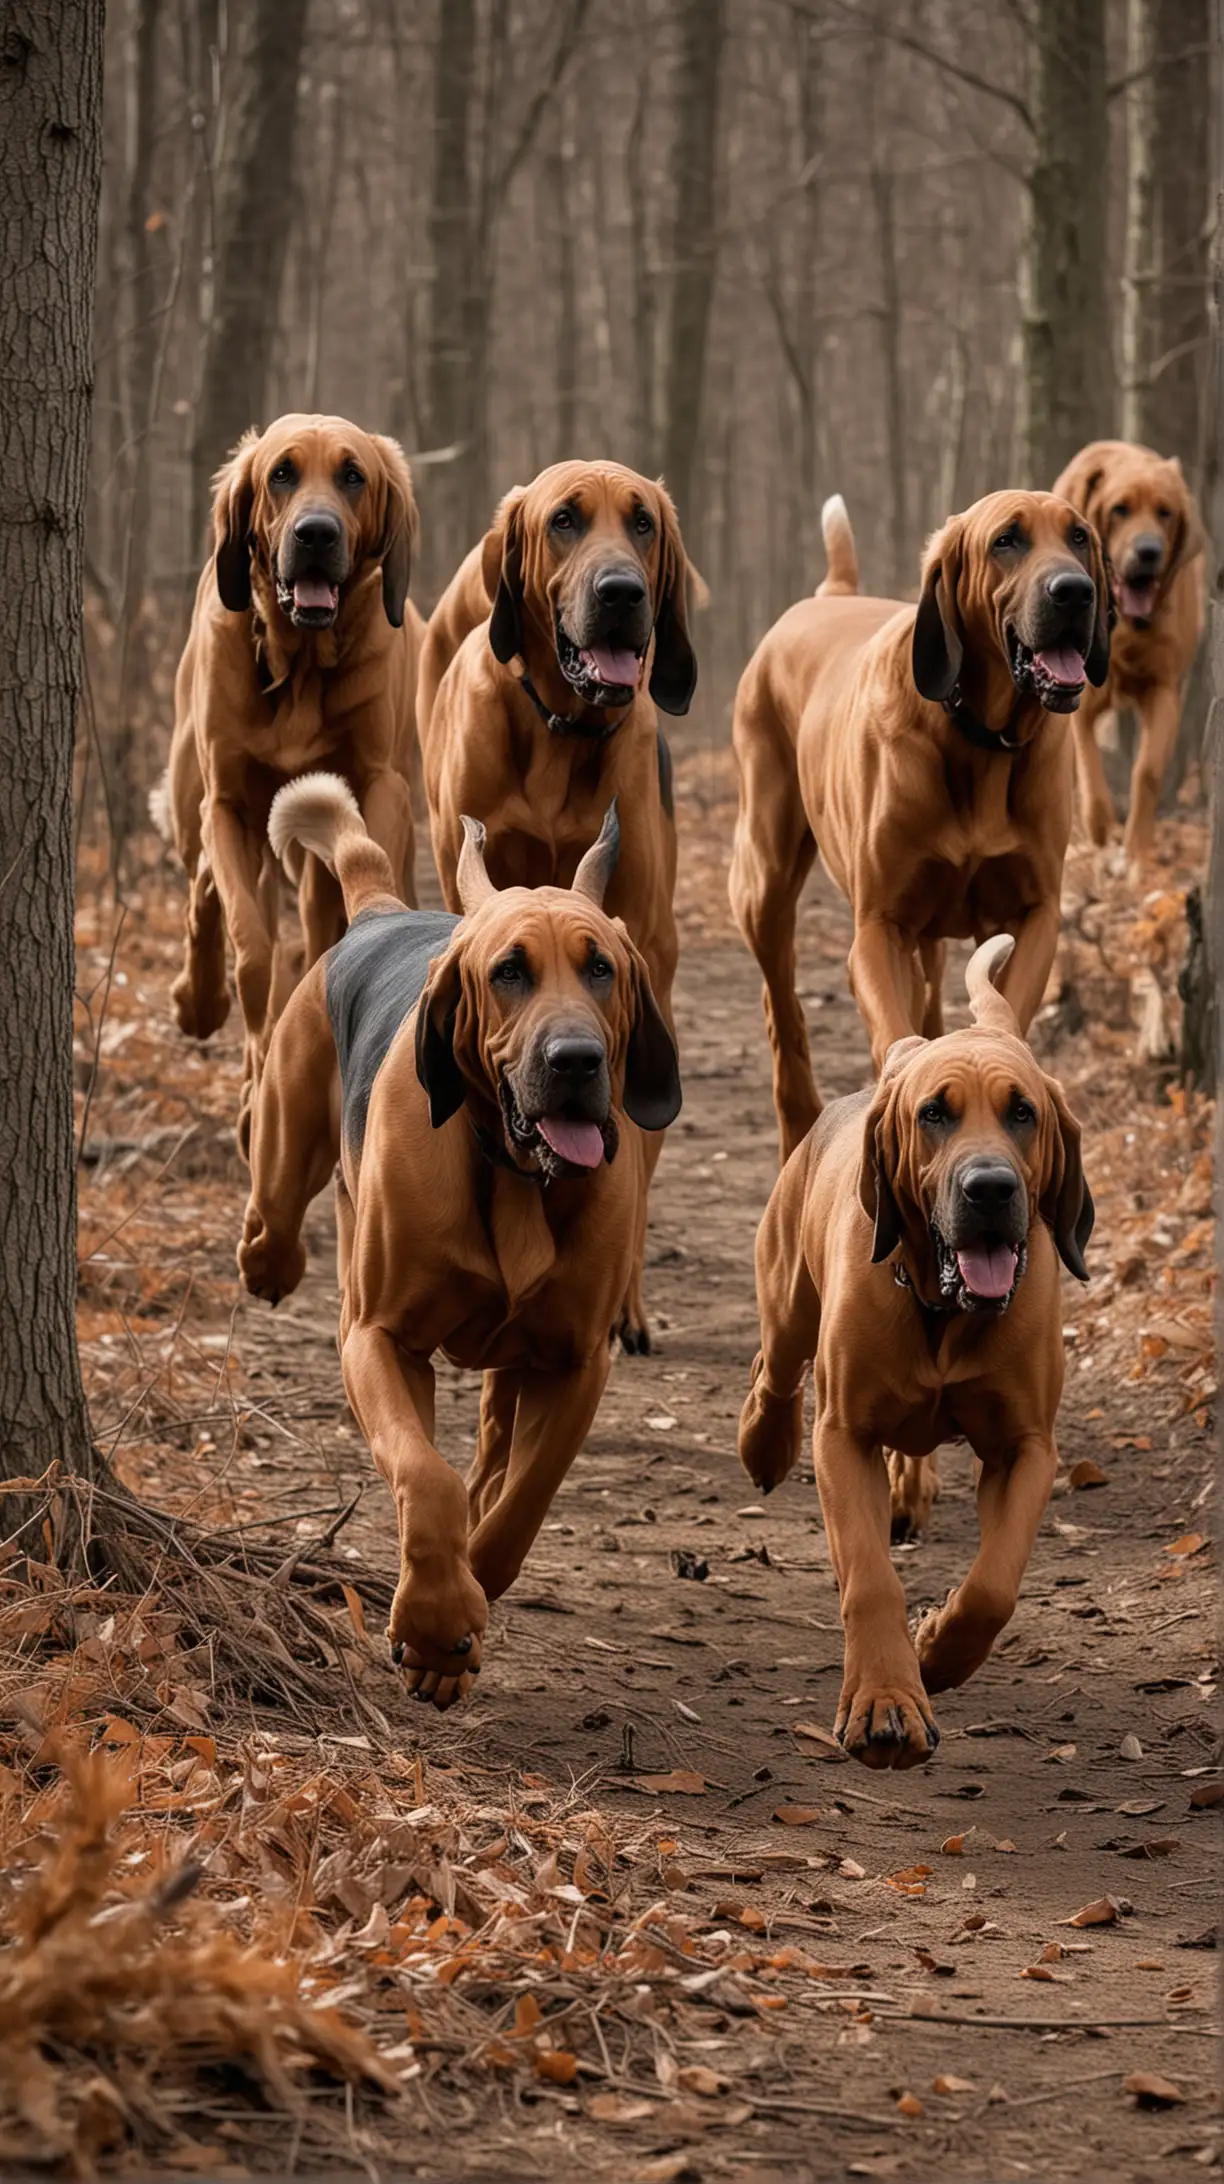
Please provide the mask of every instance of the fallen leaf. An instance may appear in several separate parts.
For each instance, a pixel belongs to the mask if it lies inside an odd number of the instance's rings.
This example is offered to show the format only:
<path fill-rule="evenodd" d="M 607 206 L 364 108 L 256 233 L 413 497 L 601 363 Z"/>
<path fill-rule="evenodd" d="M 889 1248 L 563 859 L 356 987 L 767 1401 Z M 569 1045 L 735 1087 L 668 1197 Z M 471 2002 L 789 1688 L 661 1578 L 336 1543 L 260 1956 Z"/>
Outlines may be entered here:
<path fill-rule="evenodd" d="M 866 1869 L 849 1857 L 842 1857 L 837 1870 L 840 1876 L 848 1879 L 859 1880 L 866 1878 Z"/>
<path fill-rule="evenodd" d="M 1053 1748 L 1045 1755 L 1046 1761 L 1056 1763 L 1065 1764 L 1076 1758 L 1077 1748 L 1073 1742 Z"/>
<path fill-rule="evenodd" d="M 818 1749 L 813 1756 L 821 1759 L 835 1762 L 848 1760 L 850 1756 L 834 1735 L 816 1724 L 804 1722 L 791 1724 L 792 1734 L 816 1745 Z"/>
<path fill-rule="evenodd" d="M 1191 1794 L 1189 1802 L 1191 1810 L 1207 1810 L 1217 1808 L 1224 1800 L 1224 1782 L 1214 1782 L 1198 1786 Z"/>
<path fill-rule="evenodd" d="M 1063 1947 L 1056 1940 L 1044 1945 L 1041 1951 L 1040 1962 L 1048 1963 L 1061 1961 L 1063 1954 Z"/>
<path fill-rule="evenodd" d="M 1068 1482 L 1072 1489 L 1079 1490 L 1102 1487 L 1109 1483 L 1109 1475 L 1090 1458 L 1082 1458 L 1073 1465 L 1068 1475 Z"/>
<path fill-rule="evenodd" d="M 586 2105 L 586 2112 L 592 2119 L 614 2126 L 627 2126 L 647 2118 L 653 2113 L 656 2104 L 649 2100 L 634 2099 L 615 2092 L 602 2092 L 594 2095 Z"/>
<path fill-rule="evenodd" d="M 896 2105 L 899 2113 L 909 2118 L 920 2118 L 924 2113 L 924 2107 L 919 2098 L 911 2092 L 907 2091 L 897 2098 Z"/>
<path fill-rule="evenodd" d="M 950 1836 L 941 1843 L 940 1848 L 942 1854 L 950 1856 L 959 1856 L 963 1855 L 965 1844 L 969 1834 L 976 1832 L 972 1829 L 965 1832 Z"/>
<path fill-rule="evenodd" d="M 826 1816 L 824 1809 L 810 1806 L 785 1804 L 775 1809 L 772 1817 L 774 1821 L 790 1827 L 807 1826 Z"/>
<path fill-rule="evenodd" d="M 1123 2090 L 1134 2097 L 1139 2107 L 1160 2108 L 1182 2103 L 1186 2096 L 1171 2081 L 1156 2073 L 1136 2072 L 1130 2074 L 1124 2081 Z"/>
<path fill-rule="evenodd" d="M 1209 1544 L 1207 1536 L 1197 1532 L 1184 1535 L 1163 1549 L 1166 1556 L 1181 1558 L 1192 1556 L 1198 1553 Z"/>
<path fill-rule="evenodd" d="M 678 1769 L 666 1774 L 633 1777 L 635 1787 L 649 1793 L 702 1794 L 708 1786 L 707 1779 L 697 1771 Z"/>
<path fill-rule="evenodd" d="M 1168 1856 L 1180 1848 L 1179 1839 L 1171 1837 L 1148 1839 L 1122 1850 L 1120 1855 L 1129 1859 L 1156 1859 Z"/>
<path fill-rule="evenodd" d="M 1116 1923 L 1119 1916 L 1120 1906 L 1118 1900 L 1107 1895 L 1083 1907 L 1074 1914 L 1059 1923 L 1076 1928 L 1082 1928 Z"/>
<path fill-rule="evenodd" d="M 1133 1800 L 1125 1802 L 1114 1808 L 1121 1816 L 1138 1817 L 1148 1816 L 1162 1809 L 1164 1801 L 1159 1799 L 1149 1799 L 1147 1800 Z"/>
<path fill-rule="evenodd" d="M 952 2074 L 941 2074 L 932 2080 L 932 2090 L 938 2095 L 953 2095 L 973 2091 L 973 2082 Z"/>
<path fill-rule="evenodd" d="M 1134 1762 L 1144 1758 L 1143 1747 L 1139 1738 L 1133 1733 L 1129 1733 L 1122 1739 L 1119 1749 L 1119 1756 L 1128 1761 Z"/>
<path fill-rule="evenodd" d="M 354 1588 L 347 1583 L 342 1582 L 341 1588 L 355 1632 L 364 1641 L 367 1637 L 364 1610 L 360 1597 Z"/>
<path fill-rule="evenodd" d="M 1019 1977 L 1045 1983 L 1065 1983 L 1069 1975 L 1056 1973 L 1048 1963 L 1041 1962 L 1021 1968 Z"/>
<path fill-rule="evenodd" d="M 540 2006 L 534 1995 L 528 1993 L 521 1996 L 516 2005 L 514 2030 L 517 2037 L 525 2037 L 535 2030 L 541 2021 L 542 2013 Z"/>
<path fill-rule="evenodd" d="M 704 2065 L 682 2066 L 678 2072 L 677 2083 L 685 2090 L 704 2098 L 714 2098 L 727 2090 L 729 2081 Z"/>
<path fill-rule="evenodd" d="M 917 1864 L 899 1870 L 884 1877 L 891 1886 L 908 1895 L 925 1895 L 925 1884 L 933 1869 L 926 1865 Z"/>
<path fill-rule="evenodd" d="M 1017 1854 L 1017 1846 L 1010 1838 L 1004 1838 L 995 1840 L 993 1847 L 997 1853 L 1006 1854 Z"/>

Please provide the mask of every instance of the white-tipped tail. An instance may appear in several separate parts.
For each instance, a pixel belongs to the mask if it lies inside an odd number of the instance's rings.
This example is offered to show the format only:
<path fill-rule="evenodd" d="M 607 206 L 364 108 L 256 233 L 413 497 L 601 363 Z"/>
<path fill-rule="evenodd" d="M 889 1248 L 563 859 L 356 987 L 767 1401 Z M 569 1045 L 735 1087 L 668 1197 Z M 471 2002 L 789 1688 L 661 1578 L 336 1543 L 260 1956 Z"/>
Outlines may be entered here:
<path fill-rule="evenodd" d="M 269 839 L 275 855 L 289 869 L 288 853 L 294 846 L 318 856 L 333 873 L 335 844 L 343 822 L 352 819 L 361 824 L 361 811 L 349 785 L 339 776 L 324 773 L 307 774 L 279 789 L 271 806 L 268 825 Z M 298 872 L 290 871 L 290 877 L 297 878 Z"/>
<path fill-rule="evenodd" d="M 998 979 L 1014 951 L 1015 941 L 1011 934 L 1001 933 L 991 937 L 977 948 L 966 966 L 965 978 L 970 1007 L 975 1023 L 987 1029 L 1007 1031 L 1019 1036 L 1019 1025 L 1010 1003 L 998 989 Z"/>
<path fill-rule="evenodd" d="M 169 769 L 168 766 L 148 793 L 148 809 L 151 822 L 166 843 L 173 843 L 174 838 L 169 789 Z"/>
<path fill-rule="evenodd" d="M 828 562 L 827 575 L 818 587 L 816 596 L 820 597 L 857 594 L 859 587 L 859 570 L 854 538 L 845 502 L 841 494 L 834 494 L 824 502 L 821 512 L 821 526 Z"/>

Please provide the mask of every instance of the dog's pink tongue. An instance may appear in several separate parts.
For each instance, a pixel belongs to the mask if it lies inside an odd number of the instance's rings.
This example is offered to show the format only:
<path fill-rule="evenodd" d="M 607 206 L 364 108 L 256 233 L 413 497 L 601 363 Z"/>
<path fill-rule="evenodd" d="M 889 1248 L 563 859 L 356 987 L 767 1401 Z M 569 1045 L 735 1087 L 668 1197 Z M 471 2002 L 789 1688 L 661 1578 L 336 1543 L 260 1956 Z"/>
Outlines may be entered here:
<path fill-rule="evenodd" d="M 1146 619 L 1151 615 L 1155 585 L 1123 582 L 1120 588 L 1120 601 L 1123 613 L 1130 619 Z"/>
<path fill-rule="evenodd" d="M 996 1299 L 1007 1295 L 1013 1285 L 1018 1254 L 1015 1246 L 1001 1244 L 990 1246 L 968 1247 L 957 1251 L 957 1262 L 965 1286 L 973 1295 L 987 1299 Z"/>
<path fill-rule="evenodd" d="M 294 582 L 293 593 L 295 605 L 302 610 L 334 609 L 338 602 L 338 588 L 320 577 L 308 576 L 299 578 Z"/>
<path fill-rule="evenodd" d="M 596 1168 L 604 1158 L 604 1143 L 602 1131 L 594 1122 L 574 1120 L 561 1116 L 537 1117 L 536 1129 L 558 1156 L 577 1167 Z"/>
<path fill-rule="evenodd" d="M 1085 682 L 1085 668 L 1083 656 L 1072 645 L 1060 645 L 1036 652 L 1035 661 L 1053 681 L 1066 686 L 1079 687 Z"/>
<path fill-rule="evenodd" d="M 580 656 L 598 680 L 606 685 L 621 686 L 636 688 L 641 664 L 633 649 L 595 643 L 585 649 Z"/>

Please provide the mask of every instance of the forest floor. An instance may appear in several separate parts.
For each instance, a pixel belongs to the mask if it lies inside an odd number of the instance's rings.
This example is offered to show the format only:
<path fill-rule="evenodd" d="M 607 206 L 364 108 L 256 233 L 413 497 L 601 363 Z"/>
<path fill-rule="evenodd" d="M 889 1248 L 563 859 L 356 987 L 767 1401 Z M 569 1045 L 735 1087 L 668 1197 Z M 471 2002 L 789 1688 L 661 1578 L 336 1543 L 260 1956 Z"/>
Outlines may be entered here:
<path fill-rule="evenodd" d="M 889 1777 L 847 1763 L 829 1736 L 841 1675 L 838 1609 L 809 1462 L 763 1507 L 735 1458 L 736 1423 L 755 1341 L 751 1246 L 777 1162 L 758 980 L 725 903 L 734 792 L 725 753 L 682 758 L 679 1019 L 686 1104 L 658 1166 L 647 1265 L 654 1354 L 616 1360 L 598 1420 L 515 1591 L 494 1610 L 476 1697 L 447 1718 L 407 1704 L 361 1596 L 364 1571 L 391 1567 L 394 1526 L 339 1384 L 330 1202 L 312 1210 L 308 1277 L 275 1315 L 239 1291 L 233 1263 L 245 1182 L 232 1140 L 240 1045 L 233 1021 L 207 1051 L 179 1041 L 168 1014 L 183 888 L 154 854 L 122 920 L 85 879 L 80 916 L 82 1163 L 80 1327 L 98 1441 L 147 1501 L 289 1557 L 361 1496 L 335 1542 L 354 1575 L 297 1707 L 221 1704 L 209 1651 L 154 1582 L 139 1600 L 44 1575 L 31 1593 L 0 1582 L 0 1811 L 0 2024 L 0 2159 L 130 2171 L 647 2180 L 1153 2178 L 1219 2162 L 1217 1959 L 1220 1769 L 1213 1489 L 1211 1109 L 1177 1089 L 1171 1064 L 1136 1059 L 1138 1024 L 1175 1026 L 1186 889 L 1205 865 L 1205 832 L 1189 812 L 1165 824 L 1159 887 L 1140 905 L 1098 853 L 1072 852 L 1058 990 L 1034 1036 L 1080 1117 L 1097 1215 L 1088 1288 L 1064 1283 L 1069 1372 L 1060 1425 L 1062 1470 L 1012 1625 L 974 1681 L 937 1702 L 943 1743 L 928 1769 Z M 866 1045 L 846 988 L 847 912 L 820 878 L 802 910 L 801 971 L 818 1081 L 828 1095 L 865 1081 Z M 913 1612 L 942 1598 L 973 1552 L 972 1466 L 952 1449 L 928 1539 L 894 1552 Z M 439 1445 L 462 1464 L 475 1444 L 477 1382 L 439 1367 Z M 964 1017 L 959 955 L 947 979 L 953 1017 Z"/>

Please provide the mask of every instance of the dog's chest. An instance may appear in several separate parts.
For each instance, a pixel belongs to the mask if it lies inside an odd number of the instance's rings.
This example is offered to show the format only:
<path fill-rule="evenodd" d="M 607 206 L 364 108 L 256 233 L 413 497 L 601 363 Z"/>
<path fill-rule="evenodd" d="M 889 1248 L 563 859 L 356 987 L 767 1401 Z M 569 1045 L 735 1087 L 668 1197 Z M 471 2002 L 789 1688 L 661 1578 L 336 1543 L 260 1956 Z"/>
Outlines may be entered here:
<path fill-rule="evenodd" d="M 269 766 L 291 776 L 334 754 L 348 731 L 342 688 L 336 676 L 326 674 L 312 661 L 295 668 L 288 679 L 268 694 L 268 714 L 263 726 L 255 733 L 253 754 Z"/>

